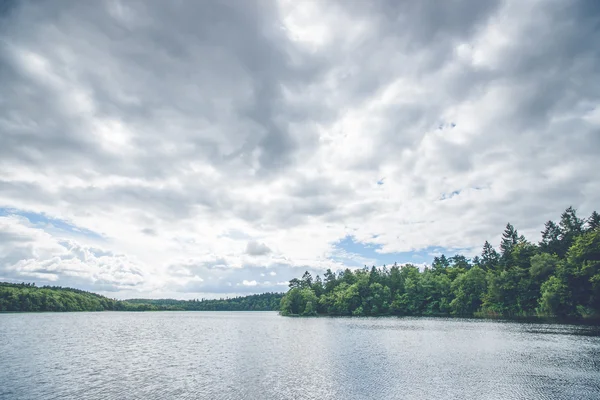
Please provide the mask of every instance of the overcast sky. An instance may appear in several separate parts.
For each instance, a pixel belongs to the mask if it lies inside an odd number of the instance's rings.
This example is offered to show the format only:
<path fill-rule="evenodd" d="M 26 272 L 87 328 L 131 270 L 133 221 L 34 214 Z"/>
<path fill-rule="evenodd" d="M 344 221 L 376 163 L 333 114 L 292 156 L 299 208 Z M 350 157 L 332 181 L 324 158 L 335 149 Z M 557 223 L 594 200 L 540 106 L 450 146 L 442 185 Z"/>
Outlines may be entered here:
<path fill-rule="evenodd" d="M 476 255 L 486 239 L 496 246 L 508 221 L 535 242 L 546 220 L 555 219 L 571 204 L 583 218 L 600 206 L 600 4 L 597 0 L 433 1 L 191 1 L 8 1 L 0 2 L 0 280 L 71 286 L 124 298 L 140 296 L 190 298 L 285 290 L 287 281 L 308 269 L 314 273 L 367 264 L 428 263 L 436 253 Z"/>

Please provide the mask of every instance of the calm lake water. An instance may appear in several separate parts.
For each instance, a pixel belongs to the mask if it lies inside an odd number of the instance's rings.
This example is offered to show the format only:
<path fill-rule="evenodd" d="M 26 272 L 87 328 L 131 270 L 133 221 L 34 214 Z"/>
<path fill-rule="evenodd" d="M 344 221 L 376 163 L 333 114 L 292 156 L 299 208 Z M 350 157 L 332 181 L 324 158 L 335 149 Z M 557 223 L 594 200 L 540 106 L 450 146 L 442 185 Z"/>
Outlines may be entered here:
<path fill-rule="evenodd" d="M 85 313 L 0 314 L 0 399 L 391 399 L 600 399 L 600 332 L 599 327 L 537 324 L 457 319 L 401 318 L 283 318 L 272 312 L 165 312 L 143 313 L 105 312 Z"/>

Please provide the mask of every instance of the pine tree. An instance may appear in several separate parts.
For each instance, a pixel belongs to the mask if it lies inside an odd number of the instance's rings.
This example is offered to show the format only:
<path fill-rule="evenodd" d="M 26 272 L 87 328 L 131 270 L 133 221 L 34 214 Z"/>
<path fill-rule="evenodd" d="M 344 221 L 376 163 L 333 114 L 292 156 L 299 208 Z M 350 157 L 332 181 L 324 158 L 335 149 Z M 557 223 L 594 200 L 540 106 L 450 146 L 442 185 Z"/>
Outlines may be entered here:
<path fill-rule="evenodd" d="M 566 234 L 571 234 L 576 235 L 582 233 L 583 229 L 583 220 L 577 217 L 576 213 L 576 209 L 571 206 L 565 210 L 561 216 L 560 226 L 564 236 Z"/>
<path fill-rule="evenodd" d="M 550 220 L 545 223 L 545 227 L 542 232 L 542 239 L 539 243 L 540 248 L 544 252 L 552 254 L 557 254 L 560 250 L 560 240 L 561 232 L 560 228 L 557 224 Z"/>
<path fill-rule="evenodd" d="M 312 275 L 307 271 L 306 270 L 302 277 L 302 281 L 301 286 L 303 288 L 311 288 L 313 281 Z"/>
<path fill-rule="evenodd" d="M 380 280 L 380 273 L 378 269 L 373 265 L 370 271 L 369 276 L 369 284 L 377 282 Z"/>
<path fill-rule="evenodd" d="M 327 269 L 325 273 L 324 274 L 324 280 L 325 292 L 327 293 L 332 292 L 334 288 L 337 284 L 337 280 L 336 275 L 330 270 L 332 269 Z"/>
<path fill-rule="evenodd" d="M 519 236 L 517 230 L 509 223 L 508 223 L 503 234 L 502 239 L 500 246 L 502 257 L 505 260 L 507 260 L 515 246 L 519 243 Z"/>
<path fill-rule="evenodd" d="M 312 286 L 312 288 L 316 295 L 319 296 L 324 292 L 324 288 L 322 280 L 320 276 L 318 275 L 317 275 L 314 280 L 314 282 Z"/>
<path fill-rule="evenodd" d="M 442 255 L 438 257 L 438 256 L 434 257 L 432 264 L 432 268 L 435 273 L 438 274 L 444 273 L 445 269 L 450 265 L 450 263 L 446 256 L 442 254 Z"/>
<path fill-rule="evenodd" d="M 456 254 L 456 255 L 450 258 L 450 260 L 455 268 L 460 268 L 469 269 L 471 266 L 468 259 L 463 255 L 459 254 Z"/>
<path fill-rule="evenodd" d="M 579 219 L 576 214 L 576 210 L 570 206 L 561 214 L 561 220 L 559 224 L 561 233 L 559 256 L 565 256 L 569 248 L 573 243 L 576 237 L 580 235 L 583 231 L 583 220 Z"/>
<path fill-rule="evenodd" d="M 587 231 L 592 231 L 600 227 L 600 214 L 599 214 L 595 211 L 593 211 L 591 215 L 587 220 Z"/>
<path fill-rule="evenodd" d="M 481 256 L 480 262 L 481 266 L 484 270 L 491 270 L 495 269 L 497 264 L 498 264 L 499 258 L 498 254 L 491 244 L 487 240 L 484 244 L 483 249 Z"/>

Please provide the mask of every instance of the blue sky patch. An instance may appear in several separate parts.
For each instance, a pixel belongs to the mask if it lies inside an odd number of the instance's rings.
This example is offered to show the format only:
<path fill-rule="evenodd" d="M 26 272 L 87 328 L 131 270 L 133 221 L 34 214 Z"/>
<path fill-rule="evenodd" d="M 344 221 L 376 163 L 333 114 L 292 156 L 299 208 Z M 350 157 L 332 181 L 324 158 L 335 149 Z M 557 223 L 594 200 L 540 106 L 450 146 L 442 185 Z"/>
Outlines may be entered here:
<path fill-rule="evenodd" d="M 0 207 L 0 216 L 7 216 L 14 215 L 24 217 L 33 225 L 38 228 L 46 230 L 55 230 L 77 236 L 83 236 L 98 239 L 103 239 L 103 236 L 95 232 L 88 229 L 79 227 L 61 219 L 49 217 L 44 214 L 3 207 Z"/>
<path fill-rule="evenodd" d="M 440 198 L 440 200 L 446 200 L 459 195 L 461 192 L 461 190 L 456 190 L 449 193 L 443 193 Z"/>
<path fill-rule="evenodd" d="M 351 236 L 347 236 L 335 244 L 336 250 L 331 258 L 336 261 L 341 262 L 349 266 L 361 267 L 365 265 L 375 265 L 379 266 L 384 265 L 389 266 L 397 262 L 398 264 L 411 263 L 419 264 L 432 262 L 434 256 L 445 253 L 448 257 L 457 253 L 440 247 L 430 247 L 416 251 L 406 252 L 384 253 L 380 253 L 381 246 L 377 244 L 373 244 L 358 242 Z"/>

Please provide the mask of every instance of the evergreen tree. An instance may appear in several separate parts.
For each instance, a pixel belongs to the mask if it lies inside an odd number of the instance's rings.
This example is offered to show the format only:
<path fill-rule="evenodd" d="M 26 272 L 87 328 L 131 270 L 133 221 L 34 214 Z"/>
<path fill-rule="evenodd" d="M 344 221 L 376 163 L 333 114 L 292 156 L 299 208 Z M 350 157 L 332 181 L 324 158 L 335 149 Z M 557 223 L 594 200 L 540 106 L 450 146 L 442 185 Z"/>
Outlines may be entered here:
<path fill-rule="evenodd" d="M 324 275 L 324 278 L 325 292 L 328 293 L 332 292 L 334 288 L 337 284 L 337 280 L 336 275 L 330 270 L 332 269 L 327 269 Z"/>
<path fill-rule="evenodd" d="M 304 288 L 311 288 L 313 283 L 313 279 L 311 274 L 307 271 L 306 270 L 302 277 L 301 282 L 301 287 Z"/>
<path fill-rule="evenodd" d="M 470 268 L 471 266 L 470 262 L 469 261 L 464 255 L 458 254 L 450 258 L 450 262 L 451 262 L 453 267 L 456 268 L 462 268 L 466 270 Z"/>
<path fill-rule="evenodd" d="M 583 220 L 577 217 L 576 213 L 576 209 L 571 206 L 565 210 L 561 216 L 560 226 L 564 236 L 569 234 L 574 235 L 582 234 L 583 230 Z"/>
<path fill-rule="evenodd" d="M 590 217 L 587 219 L 586 228 L 587 231 L 592 231 L 599 228 L 600 226 L 600 214 L 595 211 L 593 211 Z"/>
<path fill-rule="evenodd" d="M 561 234 L 561 230 L 559 226 L 555 223 L 550 220 L 545 223 L 544 231 L 543 229 L 542 233 L 542 238 L 539 244 L 541 251 L 552 254 L 559 254 L 561 247 L 560 240 Z"/>
<path fill-rule="evenodd" d="M 324 293 L 324 286 L 321 277 L 318 275 L 317 275 L 314 280 L 312 287 L 313 290 L 317 296 L 317 297 Z"/>
<path fill-rule="evenodd" d="M 347 284 L 350 285 L 354 284 L 356 282 L 356 278 L 353 272 L 348 268 L 344 269 L 346 270 L 341 271 L 339 275 L 338 280 Z"/>
<path fill-rule="evenodd" d="M 302 282 L 301 280 L 297 278 L 293 278 L 293 279 L 289 281 L 288 287 L 291 289 L 296 288 L 301 288 L 302 286 Z"/>
<path fill-rule="evenodd" d="M 561 233 L 559 254 L 561 257 L 566 255 L 569 248 L 573 243 L 576 237 L 583 232 L 583 220 L 579 219 L 576 214 L 576 210 L 570 206 L 562 213 L 560 222 L 559 224 Z"/>
<path fill-rule="evenodd" d="M 481 264 L 484 270 L 492 270 L 496 269 L 496 267 L 499 261 L 499 255 L 490 243 L 487 240 L 484 244 L 483 249 L 481 256 Z"/>
<path fill-rule="evenodd" d="M 380 271 L 374 266 L 373 265 L 369 273 L 369 282 L 370 284 L 375 283 L 380 281 Z"/>
<path fill-rule="evenodd" d="M 514 247 L 518 244 L 519 240 L 519 236 L 517 230 L 509 223 L 508 223 L 502 236 L 502 240 L 500 246 L 502 258 L 505 262 L 509 258 L 512 251 Z"/>
<path fill-rule="evenodd" d="M 446 267 L 447 269 L 450 265 L 450 261 L 446 258 L 446 256 L 442 254 L 441 256 L 435 256 L 432 263 L 432 269 L 436 274 L 440 274 L 445 273 Z"/>

